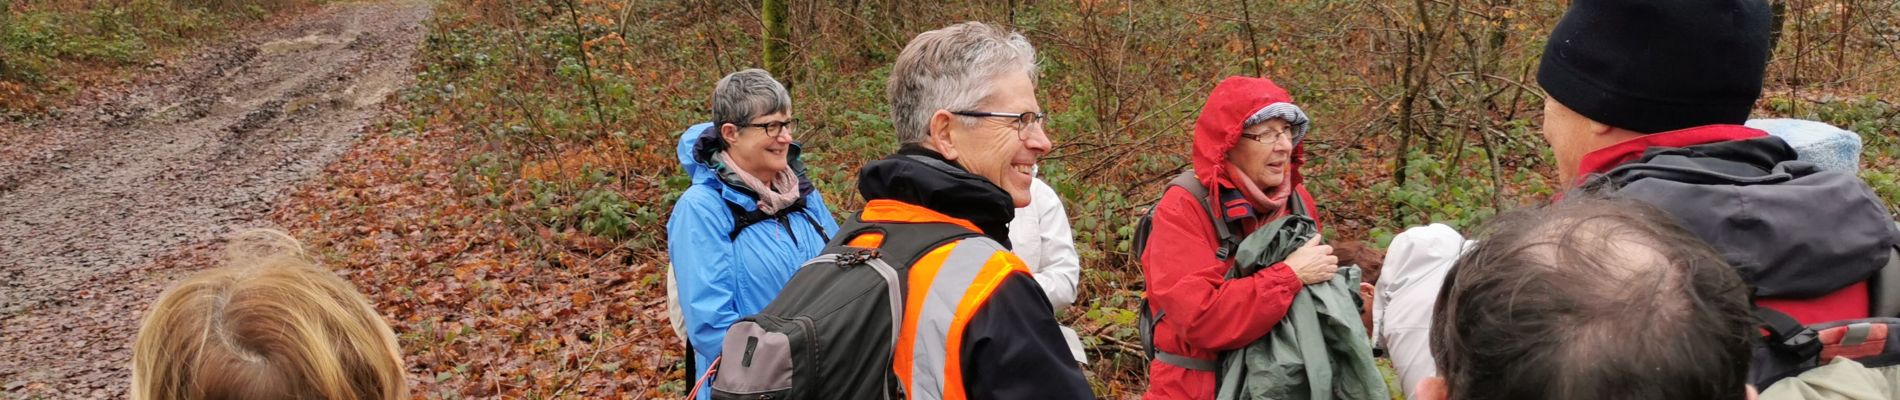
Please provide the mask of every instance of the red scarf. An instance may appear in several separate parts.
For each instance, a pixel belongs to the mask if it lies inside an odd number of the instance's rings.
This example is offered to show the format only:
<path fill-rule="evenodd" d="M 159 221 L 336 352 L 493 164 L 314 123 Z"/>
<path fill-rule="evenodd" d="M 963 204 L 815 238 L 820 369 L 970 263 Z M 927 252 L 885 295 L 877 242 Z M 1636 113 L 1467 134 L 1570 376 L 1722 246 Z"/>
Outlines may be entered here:
<path fill-rule="evenodd" d="M 1288 200 L 1294 192 L 1291 183 L 1290 171 L 1280 185 L 1262 190 L 1254 181 L 1238 168 L 1230 164 L 1225 168 L 1229 179 L 1243 195 L 1258 209 L 1263 221 L 1271 221 L 1290 214 L 1286 207 Z"/>

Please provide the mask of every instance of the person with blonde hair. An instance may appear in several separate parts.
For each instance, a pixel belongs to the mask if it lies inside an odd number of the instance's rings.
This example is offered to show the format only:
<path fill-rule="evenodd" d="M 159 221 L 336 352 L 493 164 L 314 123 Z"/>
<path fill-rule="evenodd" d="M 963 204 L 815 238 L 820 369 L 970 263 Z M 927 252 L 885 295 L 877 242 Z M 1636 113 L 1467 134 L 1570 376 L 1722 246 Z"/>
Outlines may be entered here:
<path fill-rule="evenodd" d="M 131 393 L 133 399 L 280 399 L 309 398 L 366 400 L 407 398 L 399 346 L 392 330 L 354 286 L 313 262 L 295 239 L 275 229 L 240 232 L 229 244 L 225 266 L 198 273 L 166 291 L 146 315 L 133 346 L 133 372 Z"/>

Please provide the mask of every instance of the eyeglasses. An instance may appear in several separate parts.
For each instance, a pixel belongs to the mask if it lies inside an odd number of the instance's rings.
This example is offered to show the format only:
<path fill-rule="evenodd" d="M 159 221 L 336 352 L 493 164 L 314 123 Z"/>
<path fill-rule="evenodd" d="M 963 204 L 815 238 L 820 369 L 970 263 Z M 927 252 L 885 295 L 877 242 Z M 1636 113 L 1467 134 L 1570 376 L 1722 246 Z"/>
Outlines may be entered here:
<path fill-rule="evenodd" d="M 985 112 L 980 111 L 956 111 L 951 114 L 962 116 L 972 117 L 1009 118 L 1009 126 L 1016 131 L 1019 140 L 1027 140 L 1027 128 L 1032 125 L 1040 127 L 1046 118 L 1046 114 L 1036 112 L 1014 113 Z"/>
<path fill-rule="evenodd" d="M 783 134 L 788 138 L 792 138 L 792 131 L 797 127 L 798 119 L 794 118 L 788 120 L 763 123 L 754 123 L 738 124 L 740 129 L 753 128 L 763 128 L 766 133 L 770 136 L 777 136 Z"/>
<path fill-rule="evenodd" d="M 1264 144 L 1270 145 L 1274 145 L 1278 143 L 1283 139 L 1290 138 L 1292 133 L 1290 128 L 1276 128 L 1269 127 L 1265 134 L 1248 134 L 1244 133 L 1240 136 L 1245 139 L 1257 141 Z"/>

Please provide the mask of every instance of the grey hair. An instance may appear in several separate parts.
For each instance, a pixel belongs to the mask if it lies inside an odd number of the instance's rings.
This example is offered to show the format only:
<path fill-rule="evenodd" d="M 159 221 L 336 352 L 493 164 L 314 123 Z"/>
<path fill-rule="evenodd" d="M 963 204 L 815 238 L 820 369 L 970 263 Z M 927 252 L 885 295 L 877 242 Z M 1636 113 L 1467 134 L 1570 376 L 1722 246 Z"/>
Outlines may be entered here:
<path fill-rule="evenodd" d="M 788 93 L 784 86 L 765 70 L 753 68 L 732 73 L 719 80 L 713 92 L 712 121 L 717 127 L 727 123 L 742 125 L 757 117 L 782 112 L 788 112 L 792 104 Z"/>
<path fill-rule="evenodd" d="M 919 34 L 909 42 L 899 55 L 891 72 L 887 88 L 894 126 L 900 144 L 921 143 L 929 136 L 928 123 L 937 110 L 960 111 L 974 106 L 992 93 L 990 80 L 1008 73 L 1026 73 L 1033 84 L 1039 76 L 1034 48 L 1021 34 L 983 23 L 971 21 Z"/>

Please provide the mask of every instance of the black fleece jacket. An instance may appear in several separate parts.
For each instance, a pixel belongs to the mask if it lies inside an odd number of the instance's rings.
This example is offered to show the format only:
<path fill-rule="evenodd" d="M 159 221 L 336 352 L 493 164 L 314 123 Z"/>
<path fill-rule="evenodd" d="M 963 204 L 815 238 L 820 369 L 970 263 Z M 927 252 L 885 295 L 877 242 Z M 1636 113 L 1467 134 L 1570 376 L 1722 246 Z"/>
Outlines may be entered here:
<path fill-rule="evenodd" d="M 982 307 L 976 311 L 964 332 L 961 353 L 965 389 L 969 399 L 1093 399 L 1094 395 L 1069 351 L 1046 295 L 1033 278 L 1022 274 L 1010 274 Z M 916 146 L 905 146 L 892 156 L 866 164 L 860 172 L 859 189 L 865 200 L 888 199 L 924 207 L 952 217 L 968 220 L 983 230 L 983 234 L 1006 246 L 1010 245 L 1007 228 L 1015 210 L 1009 195 L 987 179 L 971 174 L 933 150 Z"/>

